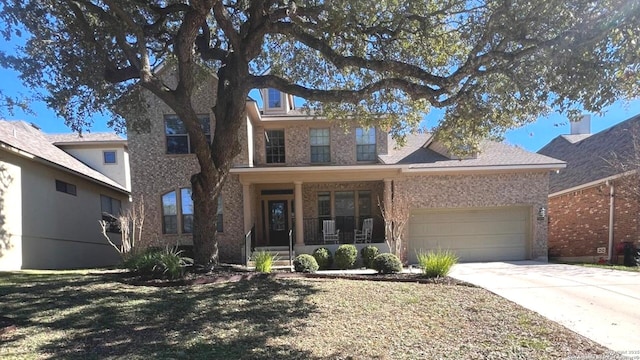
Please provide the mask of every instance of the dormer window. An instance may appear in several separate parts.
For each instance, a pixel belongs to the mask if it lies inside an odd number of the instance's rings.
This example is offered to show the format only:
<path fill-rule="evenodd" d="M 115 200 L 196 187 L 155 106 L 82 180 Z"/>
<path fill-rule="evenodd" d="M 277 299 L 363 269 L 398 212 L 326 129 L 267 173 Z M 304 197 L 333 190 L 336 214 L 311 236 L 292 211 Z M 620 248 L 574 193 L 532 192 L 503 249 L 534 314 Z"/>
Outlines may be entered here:
<path fill-rule="evenodd" d="M 271 109 L 279 109 L 283 107 L 282 104 L 282 95 L 280 91 L 276 89 L 272 88 L 269 88 L 267 92 L 267 96 L 268 108 Z"/>

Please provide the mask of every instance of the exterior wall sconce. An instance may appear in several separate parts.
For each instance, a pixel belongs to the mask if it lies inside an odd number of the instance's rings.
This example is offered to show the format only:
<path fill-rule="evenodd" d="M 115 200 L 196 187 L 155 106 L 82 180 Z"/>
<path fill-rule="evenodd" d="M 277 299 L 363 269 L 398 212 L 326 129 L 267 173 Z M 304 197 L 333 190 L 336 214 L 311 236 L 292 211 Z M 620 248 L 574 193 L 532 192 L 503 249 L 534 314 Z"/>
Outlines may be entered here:
<path fill-rule="evenodd" d="M 537 219 L 540 220 L 545 220 L 547 214 L 547 210 L 543 206 L 539 208 L 537 214 Z"/>

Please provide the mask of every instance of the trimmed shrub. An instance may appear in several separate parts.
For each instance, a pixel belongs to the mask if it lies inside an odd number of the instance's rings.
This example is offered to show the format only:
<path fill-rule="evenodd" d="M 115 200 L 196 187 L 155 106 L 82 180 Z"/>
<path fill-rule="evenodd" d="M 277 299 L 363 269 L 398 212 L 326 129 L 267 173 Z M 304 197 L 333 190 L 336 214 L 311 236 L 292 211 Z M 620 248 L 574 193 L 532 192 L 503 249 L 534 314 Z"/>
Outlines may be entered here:
<path fill-rule="evenodd" d="M 379 250 L 377 247 L 373 246 L 367 246 L 363 248 L 362 248 L 360 254 L 361 252 L 361 256 L 363 263 L 363 265 L 367 268 L 372 268 L 373 264 L 373 259 L 379 254 Z"/>
<path fill-rule="evenodd" d="M 262 273 L 270 273 L 272 269 L 273 263 L 277 260 L 275 254 L 265 251 L 260 251 L 253 254 L 253 260 L 255 263 L 255 270 Z"/>
<path fill-rule="evenodd" d="M 402 271 L 402 264 L 400 260 L 396 255 L 389 253 L 383 253 L 376 256 L 373 260 L 373 268 L 379 272 L 385 274 L 398 273 Z"/>
<path fill-rule="evenodd" d="M 357 249 L 354 245 L 348 244 L 344 244 L 339 246 L 335 253 L 334 258 L 334 262 L 335 266 L 339 269 L 350 269 L 354 267 L 357 260 Z"/>
<path fill-rule="evenodd" d="M 333 258 L 332 254 L 330 250 L 324 247 L 322 247 L 315 250 L 314 249 L 313 255 L 320 269 L 324 270 L 330 268 L 333 262 Z"/>
<path fill-rule="evenodd" d="M 295 271 L 297 272 L 312 273 L 317 271 L 319 267 L 318 263 L 314 257 L 308 254 L 301 254 L 296 257 L 293 262 Z"/>
<path fill-rule="evenodd" d="M 423 274 L 427 277 L 443 277 L 447 275 L 451 269 L 451 267 L 457 263 L 458 257 L 451 250 L 436 250 L 438 251 L 418 252 L 417 255 L 418 262 Z"/>
<path fill-rule="evenodd" d="M 176 247 L 170 248 L 168 247 L 164 249 L 154 248 L 149 248 L 142 252 L 131 256 L 125 261 L 124 266 L 131 271 L 140 275 L 146 276 L 150 276 L 154 278 L 164 278 L 175 279 L 183 277 L 186 267 L 193 265 L 193 259 L 182 255 L 183 252 Z"/>

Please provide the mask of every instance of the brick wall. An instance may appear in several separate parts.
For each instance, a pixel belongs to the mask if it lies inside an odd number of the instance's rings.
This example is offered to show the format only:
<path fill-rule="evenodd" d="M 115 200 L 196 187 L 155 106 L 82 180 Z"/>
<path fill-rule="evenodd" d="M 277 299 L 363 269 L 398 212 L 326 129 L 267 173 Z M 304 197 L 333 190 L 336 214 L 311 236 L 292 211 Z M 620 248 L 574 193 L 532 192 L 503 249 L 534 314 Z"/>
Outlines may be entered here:
<path fill-rule="evenodd" d="M 597 254 L 597 247 L 603 247 L 608 251 L 609 242 L 610 192 L 609 186 L 602 184 L 596 186 L 556 196 L 549 199 L 549 257 L 567 260 L 586 261 L 596 262 L 601 258 L 607 261 L 607 253 Z M 615 188 L 614 205 L 614 248 L 621 241 L 638 241 L 638 215 L 640 208 L 633 196 L 622 183 L 614 184 Z"/>

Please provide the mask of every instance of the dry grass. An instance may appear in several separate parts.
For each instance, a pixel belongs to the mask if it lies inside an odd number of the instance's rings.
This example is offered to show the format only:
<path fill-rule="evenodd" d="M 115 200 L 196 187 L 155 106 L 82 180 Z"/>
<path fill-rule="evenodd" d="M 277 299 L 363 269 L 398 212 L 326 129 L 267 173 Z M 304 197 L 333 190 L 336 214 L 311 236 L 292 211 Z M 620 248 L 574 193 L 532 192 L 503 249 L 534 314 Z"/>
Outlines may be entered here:
<path fill-rule="evenodd" d="M 0 274 L 0 315 L 16 320 L 17 330 L 0 337 L 0 359 L 47 359 L 51 358 L 114 359 L 118 358 L 135 359 L 163 358 L 180 359 L 482 359 L 539 359 L 602 354 L 606 350 L 556 324 L 481 289 L 467 286 L 341 280 L 256 278 L 242 282 L 184 287 L 160 288 L 127 285 L 117 281 L 117 275 L 69 273 Z"/>

